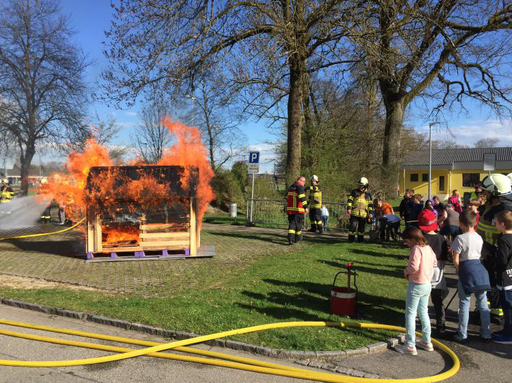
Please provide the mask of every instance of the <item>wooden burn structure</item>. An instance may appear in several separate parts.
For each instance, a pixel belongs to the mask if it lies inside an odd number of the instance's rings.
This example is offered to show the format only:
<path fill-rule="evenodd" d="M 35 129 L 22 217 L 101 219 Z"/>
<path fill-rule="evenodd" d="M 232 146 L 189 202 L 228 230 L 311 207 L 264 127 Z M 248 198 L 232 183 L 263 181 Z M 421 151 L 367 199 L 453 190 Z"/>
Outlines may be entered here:
<path fill-rule="evenodd" d="M 198 168 L 185 168 L 177 166 L 116 166 L 114 167 L 94 167 L 90 169 L 87 181 L 87 235 L 86 246 L 87 258 L 92 259 L 97 254 L 106 254 L 115 259 L 120 255 L 129 255 L 133 257 L 145 257 L 149 254 L 157 253 L 158 257 L 166 257 L 176 252 L 186 256 L 196 256 L 200 243 L 200 233 L 198 229 L 196 196 Z M 159 194 L 150 206 L 143 206 L 137 201 L 131 198 L 132 193 L 125 193 L 132 188 L 136 188 L 142 185 L 136 182 L 148 177 L 154 179 L 154 184 L 165 191 L 163 195 Z M 129 233 L 128 238 L 111 239 L 111 235 Z M 150 199 L 153 191 L 146 187 L 141 193 L 145 193 Z M 183 179 L 186 170 L 187 180 Z M 112 190 L 104 190 L 105 186 Z M 103 180 L 110 180 L 106 184 Z"/>

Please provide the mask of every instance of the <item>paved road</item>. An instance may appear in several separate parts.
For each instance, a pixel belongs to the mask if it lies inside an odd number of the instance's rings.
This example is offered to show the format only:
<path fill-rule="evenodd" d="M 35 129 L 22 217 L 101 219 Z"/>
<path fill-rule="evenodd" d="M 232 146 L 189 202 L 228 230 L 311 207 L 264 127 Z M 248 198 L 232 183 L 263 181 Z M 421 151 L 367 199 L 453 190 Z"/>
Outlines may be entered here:
<path fill-rule="evenodd" d="M 122 361 L 88 366 L 53 368 L 25 368 L 0 366 L 0 383 L 26 382 L 57 383 L 84 383 L 88 382 L 103 383 L 131 382 L 158 383 L 172 382 L 189 383 L 203 382 L 210 383 L 223 383 L 227 382 L 248 383 L 256 382 L 271 383 L 293 383 L 306 381 L 211 366 L 145 357 L 141 357 Z M 55 360 L 85 358 L 108 355 L 104 352 L 38 342 L 0 335 L 0 359 L 29 360 Z M 30 323 L 132 338 L 165 342 L 165 340 L 157 337 L 73 319 L 58 317 L 31 311 L 0 305 L 0 318 Z M 40 335 L 99 343 L 107 342 L 24 329 L 0 324 L 0 328 L 13 331 L 33 333 Z M 269 359 L 225 349 L 206 347 L 203 348 L 265 360 Z"/>

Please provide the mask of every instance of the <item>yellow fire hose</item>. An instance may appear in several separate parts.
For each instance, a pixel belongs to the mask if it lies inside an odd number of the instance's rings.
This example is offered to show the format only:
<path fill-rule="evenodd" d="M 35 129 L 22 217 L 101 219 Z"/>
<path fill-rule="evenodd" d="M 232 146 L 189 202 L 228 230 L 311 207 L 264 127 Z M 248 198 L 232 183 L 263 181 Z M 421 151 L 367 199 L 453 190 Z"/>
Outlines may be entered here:
<path fill-rule="evenodd" d="M 460 367 L 460 362 L 455 353 L 439 341 L 432 339 L 433 344 L 438 348 L 449 355 L 453 362 L 453 366 L 449 370 L 433 376 L 409 379 L 372 379 L 343 376 L 271 363 L 214 352 L 191 348 L 185 346 L 234 335 L 279 328 L 298 327 L 337 327 L 381 329 L 404 332 L 404 328 L 397 326 L 363 323 L 323 322 L 285 322 L 255 326 L 212 334 L 165 344 L 71 330 L 35 325 L 0 319 L 1 324 L 65 334 L 138 345 L 150 347 L 138 350 L 121 347 L 59 339 L 4 330 L 0 330 L 0 334 L 45 342 L 109 351 L 119 353 L 114 355 L 85 359 L 53 361 L 32 361 L 0 360 L 0 365 L 27 367 L 59 367 L 85 365 L 109 362 L 141 356 L 148 356 L 227 367 L 268 374 L 326 382 L 361 383 L 389 383 L 393 382 L 412 383 L 438 382 L 449 378 L 456 374 Z M 216 360 L 190 356 L 165 353 L 159 353 L 170 348 L 176 351 L 217 358 L 222 360 Z"/>
<path fill-rule="evenodd" d="M 393 382 L 414 383 L 439 382 L 447 379 L 455 375 L 460 367 L 459 359 L 451 349 L 439 341 L 432 339 L 433 344 L 438 348 L 449 355 L 453 362 L 453 366 L 449 370 L 433 376 L 409 379 L 373 379 L 343 376 L 327 373 L 314 371 L 220 353 L 185 347 L 191 344 L 201 343 L 220 338 L 241 334 L 280 328 L 299 327 L 338 327 L 380 329 L 405 332 L 404 328 L 397 326 L 363 323 L 323 322 L 324 321 L 285 322 L 249 327 L 207 335 L 189 339 L 162 344 L 155 342 L 136 340 L 125 338 L 23 323 L 8 320 L 0 319 L 0 324 L 15 326 L 45 331 L 138 345 L 150 347 L 138 350 L 127 348 L 90 343 L 73 341 L 21 333 L 5 330 L 0 330 L 1 335 L 11 336 L 45 342 L 115 352 L 119 354 L 107 356 L 85 359 L 53 361 L 28 361 L 0 360 L 0 365 L 26 367 L 60 367 L 86 365 L 110 362 L 141 356 L 149 356 L 232 368 L 255 372 L 324 382 L 343 383 L 389 383 Z M 2 238 L 0 240 L 17 239 L 50 235 L 69 231 L 81 224 L 85 218 L 70 227 L 59 231 Z M 224 360 L 218 360 L 160 352 L 168 349 Z"/>
<path fill-rule="evenodd" d="M 0 238 L 0 241 L 6 240 L 17 239 L 35 237 L 45 236 L 50 235 L 62 233 L 69 231 L 80 225 L 85 219 L 85 217 L 79 221 L 75 224 L 68 228 L 52 232 L 42 233 L 23 235 L 10 237 Z"/>

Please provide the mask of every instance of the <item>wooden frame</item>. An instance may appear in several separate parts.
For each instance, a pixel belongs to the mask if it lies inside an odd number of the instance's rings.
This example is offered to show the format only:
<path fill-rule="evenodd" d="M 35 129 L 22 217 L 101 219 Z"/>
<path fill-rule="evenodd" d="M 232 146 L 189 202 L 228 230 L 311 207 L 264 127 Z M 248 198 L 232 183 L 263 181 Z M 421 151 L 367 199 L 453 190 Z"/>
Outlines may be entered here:
<path fill-rule="evenodd" d="M 102 230 L 101 213 L 93 206 L 87 207 L 87 231 L 86 252 L 91 254 L 106 253 L 139 252 L 157 250 L 184 250 L 185 255 L 196 256 L 200 243 L 200 236 L 198 231 L 197 212 L 197 205 L 194 197 L 189 198 L 189 212 L 187 216 L 188 221 L 185 229 L 177 230 L 175 225 L 167 223 L 146 223 L 144 215 L 139 225 L 140 232 L 139 235 L 140 240 L 138 245 L 114 245 L 103 243 L 102 239 L 103 235 Z"/>

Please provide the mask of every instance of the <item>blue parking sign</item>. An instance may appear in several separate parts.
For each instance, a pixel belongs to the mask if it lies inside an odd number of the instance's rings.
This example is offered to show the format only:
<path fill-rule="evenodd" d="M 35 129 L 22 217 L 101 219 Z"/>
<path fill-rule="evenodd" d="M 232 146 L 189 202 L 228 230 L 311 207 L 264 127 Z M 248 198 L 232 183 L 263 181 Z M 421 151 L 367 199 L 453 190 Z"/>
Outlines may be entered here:
<path fill-rule="evenodd" d="M 249 163 L 252 164 L 259 164 L 259 160 L 260 152 L 249 152 Z"/>

